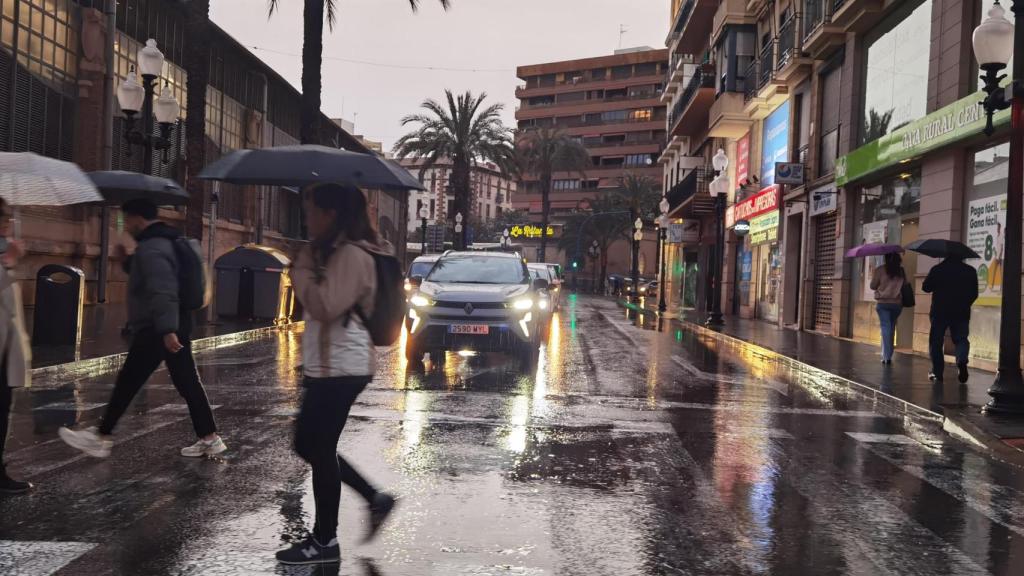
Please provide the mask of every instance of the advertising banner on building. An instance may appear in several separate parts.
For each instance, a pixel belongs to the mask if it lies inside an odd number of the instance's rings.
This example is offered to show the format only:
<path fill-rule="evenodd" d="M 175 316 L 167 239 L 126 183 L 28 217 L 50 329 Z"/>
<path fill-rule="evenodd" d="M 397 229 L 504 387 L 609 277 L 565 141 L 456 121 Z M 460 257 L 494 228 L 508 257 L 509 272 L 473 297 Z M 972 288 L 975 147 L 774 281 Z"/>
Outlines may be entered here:
<path fill-rule="evenodd" d="M 837 185 L 842 186 L 879 170 L 889 167 L 960 140 L 981 133 L 985 125 L 985 115 L 982 103 L 985 93 L 977 92 L 908 124 L 839 158 L 835 167 Z M 998 126 L 1009 122 L 1009 109 L 996 113 L 993 122 Z"/>
<path fill-rule="evenodd" d="M 763 125 L 762 152 L 761 177 L 762 185 L 767 186 L 775 184 L 775 162 L 787 162 L 789 146 L 789 119 L 790 108 L 788 99 L 765 119 Z"/>
<path fill-rule="evenodd" d="M 749 179 L 749 166 L 750 144 L 750 134 L 749 132 L 737 142 L 736 181 L 741 184 L 745 181 Z"/>
<path fill-rule="evenodd" d="M 883 220 L 864 224 L 862 228 L 863 232 L 863 243 L 867 244 L 874 243 L 884 243 L 887 241 L 888 227 L 888 221 Z M 883 264 L 883 256 L 864 258 L 863 277 L 863 284 L 862 301 L 874 302 L 874 292 L 870 287 L 872 276 L 874 269 Z"/>
<path fill-rule="evenodd" d="M 780 220 L 780 214 L 778 210 L 756 217 L 750 221 L 750 229 L 749 236 L 751 246 L 758 246 L 763 244 L 774 243 L 778 241 L 778 228 Z"/>
<path fill-rule="evenodd" d="M 668 230 L 667 239 L 668 243 L 698 243 L 700 240 L 700 220 L 684 220 L 679 223 L 670 223 Z"/>
<path fill-rule="evenodd" d="M 737 220 L 751 220 L 759 215 L 764 214 L 770 211 L 777 211 L 779 206 L 779 192 L 778 187 L 773 185 L 763 189 L 756 194 L 742 201 L 737 203 L 726 212 L 726 224 L 727 228 L 732 228 Z"/>
<path fill-rule="evenodd" d="M 979 297 L 975 304 L 982 306 L 1000 306 L 1003 280 L 1003 261 L 1007 195 L 1002 195 L 972 201 L 969 203 L 968 224 L 966 244 L 983 258 L 966 261 L 977 269 Z"/>

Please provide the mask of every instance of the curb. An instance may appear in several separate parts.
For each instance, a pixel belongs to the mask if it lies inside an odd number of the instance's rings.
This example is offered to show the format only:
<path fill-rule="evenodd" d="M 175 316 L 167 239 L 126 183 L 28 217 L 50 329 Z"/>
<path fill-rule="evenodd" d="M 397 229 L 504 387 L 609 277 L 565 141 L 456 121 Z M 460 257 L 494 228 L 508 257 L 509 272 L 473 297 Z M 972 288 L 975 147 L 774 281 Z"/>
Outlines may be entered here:
<path fill-rule="evenodd" d="M 681 320 L 680 324 L 686 329 L 698 335 L 711 337 L 728 344 L 746 348 L 761 356 L 794 370 L 814 377 L 810 379 L 801 379 L 798 384 L 804 387 L 818 387 L 828 392 L 834 392 L 836 387 L 843 387 L 863 399 L 867 399 L 878 412 L 903 419 L 910 433 L 916 429 L 925 429 L 931 433 L 942 433 L 947 419 L 944 415 L 916 405 L 869 386 L 837 375 L 784 355 L 754 343 L 704 327 L 687 320 Z M 976 445 L 982 443 L 971 437 L 970 443 Z"/>
<path fill-rule="evenodd" d="M 127 352 L 31 369 L 33 382 L 29 388 L 36 389 L 56 388 L 68 380 L 75 380 L 107 373 L 118 370 L 127 356 Z M 193 353 L 197 353 L 231 347 L 255 341 L 273 333 L 298 331 L 302 326 L 302 321 L 279 326 L 268 326 L 234 333 L 218 335 L 194 340 L 192 344 Z M 37 384 L 37 380 L 45 379 L 61 381 L 53 384 Z"/>

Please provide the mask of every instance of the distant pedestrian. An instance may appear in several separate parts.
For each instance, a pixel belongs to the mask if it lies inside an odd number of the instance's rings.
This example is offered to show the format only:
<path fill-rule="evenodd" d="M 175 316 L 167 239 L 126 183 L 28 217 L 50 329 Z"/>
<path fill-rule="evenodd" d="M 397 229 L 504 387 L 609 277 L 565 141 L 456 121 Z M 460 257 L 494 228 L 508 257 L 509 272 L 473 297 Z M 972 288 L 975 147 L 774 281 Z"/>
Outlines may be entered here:
<path fill-rule="evenodd" d="M 876 310 L 880 321 L 882 352 L 882 364 L 891 364 L 894 353 L 896 323 L 903 310 L 902 291 L 903 286 L 906 281 L 906 274 L 901 264 L 902 260 L 898 253 L 891 253 L 884 256 L 884 264 L 874 270 L 870 284 L 870 288 L 874 290 L 874 295 L 876 302 Z"/>
<path fill-rule="evenodd" d="M 306 191 L 304 205 L 308 230 L 312 240 L 296 257 L 291 274 L 297 295 L 304 308 L 305 329 L 303 344 L 304 393 L 295 431 L 295 448 L 300 457 L 311 465 L 316 518 L 311 535 L 289 548 L 278 552 L 276 556 L 282 564 L 324 564 L 340 562 L 337 529 L 342 482 L 356 490 L 368 504 L 370 519 L 367 541 L 379 530 L 395 505 L 394 497 L 377 490 L 338 453 L 337 446 L 351 408 L 360 394 L 372 381 L 375 370 L 375 347 L 363 319 L 372 316 L 377 286 L 376 263 L 370 253 L 389 254 L 392 248 L 379 238 L 372 226 L 364 194 L 354 187 L 320 183 Z"/>
<path fill-rule="evenodd" d="M 967 365 L 970 350 L 969 335 L 971 308 L 978 296 L 979 279 L 976 269 L 957 257 L 948 257 L 933 267 L 924 281 L 923 290 L 933 295 L 930 313 L 931 325 L 929 337 L 929 351 L 932 362 L 932 370 L 928 377 L 934 381 L 942 381 L 945 362 L 944 353 L 945 334 L 948 329 L 955 345 L 955 353 L 959 382 L 966 383 L 969 377 Z"/>
<path fill-rule="evenodd" d="M 6 202 L 0 199 L 0 278 L 0 353 L 2 360 L 0 367 L 0 493 L 13 494 L 26 492 L 32 489 L 32 483 L 12 479 L 7 473 L 3 461 L 4 448 L 8 432 L 14 389 L 28 385 L 30 381 L 31 354 L 24 328 L 23 310 L 19 289 L 12 271 L 24 253 L 22 245 L 17 240 L 8 240 L 9 224 Z"/>
<path fill-rule="evenodd" d="M 122 208 L 126 228 L 138 242 L 135 254 L 125 259 L 125 269 L 128 274 L 128 311 L 132 334 L 132 342 L 126 359 L 117 376 L 113 392 L 99 427 L 80 430 L 61 428 L 58 433 L 65 442 L 91 456 L 104 458 L 110 455 L 114 428 L 138 392 L 161 363 L 166 363 L 173 385 L 185 400 L 198 438 L 196 443 L 181 450 L 181 456 L 192 457 L 212 456 L 228 449 L 218 433 L 211 407 L 197 370 L 191 347 L 192 313 L 181 304 L 179 290 L 182 280 L 182 264 L 175 242 L 182 236 L 179 231 L 157 219 L 158 211 L 155 205 L 145 200 L 130 200 Z"/>

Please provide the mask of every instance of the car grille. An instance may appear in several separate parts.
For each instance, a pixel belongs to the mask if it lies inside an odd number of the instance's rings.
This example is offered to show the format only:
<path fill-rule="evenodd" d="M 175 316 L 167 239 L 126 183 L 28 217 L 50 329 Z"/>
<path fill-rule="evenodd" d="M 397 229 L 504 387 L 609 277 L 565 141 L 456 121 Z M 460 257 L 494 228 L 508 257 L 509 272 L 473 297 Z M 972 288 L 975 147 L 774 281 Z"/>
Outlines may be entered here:
<path fill-rule="evenodd" d="M 467 304 L 471 304 L 473 308 L 477 310 L 490 309 L 503 309 L 506 307 L 504 302 L 471 302 L 473 303 L 450 301 L 436 301 L 434 306 L 440 308 L 446 308 L 465 309 Z"/>

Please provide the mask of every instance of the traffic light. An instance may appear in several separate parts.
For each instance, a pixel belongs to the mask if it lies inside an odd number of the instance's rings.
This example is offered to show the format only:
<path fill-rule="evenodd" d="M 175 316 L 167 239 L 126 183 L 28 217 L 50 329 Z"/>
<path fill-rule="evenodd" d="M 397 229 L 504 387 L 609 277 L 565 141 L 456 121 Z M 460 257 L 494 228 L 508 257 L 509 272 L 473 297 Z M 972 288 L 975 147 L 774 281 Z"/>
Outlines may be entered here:
<path fill-rule="evenodd" d="M 573 260 L 571 265 L 574 270 L 578 269 L 579 265 L 577 260 Z"/>

